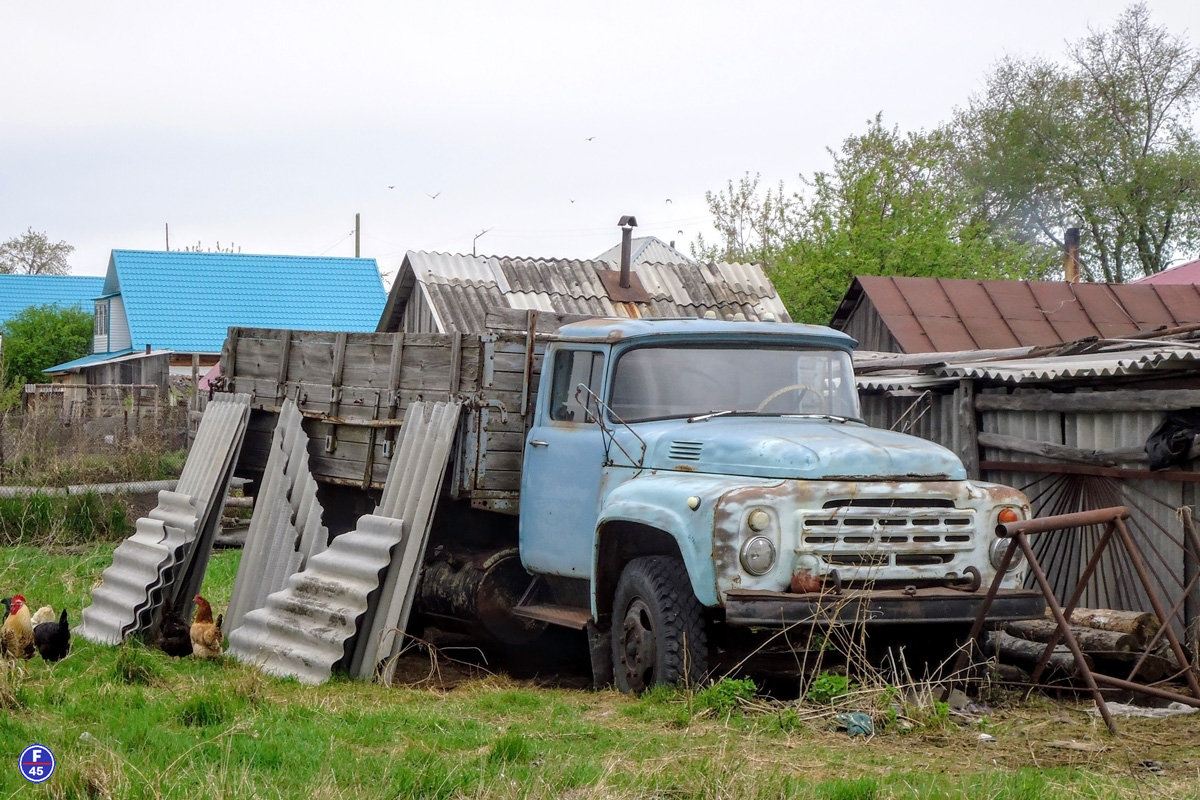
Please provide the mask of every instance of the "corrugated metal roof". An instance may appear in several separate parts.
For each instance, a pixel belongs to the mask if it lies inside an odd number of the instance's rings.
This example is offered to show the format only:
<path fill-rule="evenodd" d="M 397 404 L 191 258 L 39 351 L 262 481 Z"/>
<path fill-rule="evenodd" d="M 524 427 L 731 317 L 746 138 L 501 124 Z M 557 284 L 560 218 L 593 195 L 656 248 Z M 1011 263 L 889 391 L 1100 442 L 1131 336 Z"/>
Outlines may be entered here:
<path fill-rule="evenodd" d="M 304 567 L 308 558 L 324 549 L 328 539 L 328 530 L 322 523 L 323 510 L 316 496 L 316 483 L 309 469 L 308 438 L 301 425 L 303 417 L 293 400 L 287 398 L 281 408 L 272 437 L 270 452 L 264 472 L 226 615 L 226 630 L 231 632 L 237 629 L 248 612 L 263 606 L 268 595 L 283 588 L 290 576 Z"/>
<path fill-rule="evenodd" d="M 228 635 L 230 653 L 240 660 L 272 674 L 295 677 L 303 683 L 318 684 L 329 679 L 333 665 L 343 659 L 361 618 L 368 610 L 368 599 L 379 586 L 380 576 L 391 560 L 391 552 L 402 538 L 405 526 L 400 520 L 367 515 L 359 519 L 355 530 L 336 536 L 327 549 L 310 558 L 304 570 L 291 576 L 285 588 L 270 595 L 264 607 L 249 611 L 243 619 L 243 624 Z"/>
<path fill-rule="evenodd" d="M 242 326 L 361 332 L 374 331 L 386 299 L 375 259 L 338 258 L 211 253 L 112 250 L 104 291 L 121 293 L 134 350 L 149 345 L 181 352 L 219 353 L 230 326 Z"/>
<path fill-rule="evenodd" d="M 93 300 L 101 294 L 105 278 L 97 277 L 41 275 L 0 274 L 0 326 L 31 306 L 52 305 L 77 308 L 91 314 L 93 310 Z"/>
<path fill-rule="evenodd" d="M 1132 284 L 1157 284 L 1161 285 L 1178 284 L 1200 284 L 1200 259 L 1178 265 L 1154 274 L 1131 281 Z"/>
<path fill-rule="evenodd" d="M 751 321 L 771 317 L 779 321 L 791 320 L 761 265 L 745 264 L 639 263 L 633 269 L 650 298 L 649 304 L 612 301 L 597 272 L 614 268 L 606 261 L 513 258 L 408 252 L 379 323 L 379 330 L 399 330 L 407 301 L 414 291 L 422 291 L 443 331 L 482 332 L 487 308 L 539 309 L 559 313 L 617 317 L 703 317 L 709 313 L 724 319 L 740 314 Z"/>
<path fill-rule="evenodd" d="M 1200 322 L 1200 287 L 1185 285 L 1092 284 L 1039 281 L 988 281 L 934 278 L 858 276 L 834 314 L 831 326 L 845 330 L 854 314 L 877 313 L 904 353 L 934 352 L 1056 344 L 1090 337 L 1117 338 L 1139 332 Z"/>
<path fill-rule="evenodd" d="M 132 348 L 128 348 L 112 353 L 96 353 L 85 356 L 44 369 L 43 372 L 50 374 L 67 371 L 78 368 L 123 360 L 130 356 L 145 357 L 146 353 L 137 351 Z M 153 351 L 151 355 L 161 354 L 166 351 Z"/>

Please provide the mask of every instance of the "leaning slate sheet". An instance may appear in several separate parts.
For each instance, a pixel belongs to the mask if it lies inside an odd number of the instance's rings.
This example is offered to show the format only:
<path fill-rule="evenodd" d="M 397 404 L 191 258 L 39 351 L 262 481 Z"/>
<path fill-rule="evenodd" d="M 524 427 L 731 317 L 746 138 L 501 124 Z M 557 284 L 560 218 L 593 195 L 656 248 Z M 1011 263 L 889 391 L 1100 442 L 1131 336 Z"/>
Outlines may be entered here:
<path fill-rule="evenodd" d="M 324 549 L 329 533 L 321 521 L 322 509 L 316 495 L 316 483 L 309 469 L 308 438 L 302 427 L 302 415 L 293 400 L 287 399 L 283 404 L 273 433 L 271 447 L 254 510 L 225 619 L 225 631 L 230 633 L 238 628 L 249 611 L 262 607 L 270 594 L 283 588 L 289 577 L 303 567 L 308 558 Z"/>
<path fill-rule="evenodd" d="M 137 621 L 138 611 L 147 605 L 147 584 L 158 579 L 160 567 L 168 560 L 168 548 L 164 543 L 167 533 L 163 522 L 141 517 L 136 523 L 135 532 L 115 549 L 112 563 L 103 573 L 103 582 L 93 593 L 91 605 L 84 609 L 78 634 L 93 642 L 112 645 L 119 644 Z"/>
<path fill-rule="evenodd" d="M 175 492 L 159 492 L 159 505 L 136 523 L 135 533 L 115 550 L 113 563 L 104 571 L 102 584 L 93 591 L 92 604 L 84 609 L 79 634 L 96 643 L 117 644 L 130 634 L 148 631 L 162 606 L 179 588 L 180 578 L 195 564 L 195 539 L 206 535 L 219 519 L 228 482 L 243 438 L 249 414 L 250 395 L 236 394 L 215 399 L 208 405 Z"/>
<path fill-rule="evenodd" d="M 270 595 L 263 607 L 247 611 L 240 626 L 229 634 L 227 652 L 239 660 L 274 675 L 295 677 L 304 684 L 319 684 L 329 679 L 333 666 L 344 658 L 347 644 L 355 634 L 359 619 L 367 610 L 370 597 L 378 588 L 381 574 L 390 562 L 392 551 L 404 536 L 404 524 L 401 520 L 365 515 L 359 519 L 356 530 L 338 535 L 325 550 L 311 557 L 305 569 L 291 576 L 285 588 Z"/>
<path fill-rule="evenodd" d="M 388 568 L 377 604 L 368 614 L 350 665 L 351 674 L 362 679 L 372 678 L 381 662 L 389 663 L 382 676 L 385 683 L 389 681 L 394 658 L 403 644 L 401 635 L 408 623 L 434 513 L 459 422 L 461 402 L 412 402 L 406 410 L 398 451 L 390 467 L 377 515 L 407 520 L 407 535 Z"/>

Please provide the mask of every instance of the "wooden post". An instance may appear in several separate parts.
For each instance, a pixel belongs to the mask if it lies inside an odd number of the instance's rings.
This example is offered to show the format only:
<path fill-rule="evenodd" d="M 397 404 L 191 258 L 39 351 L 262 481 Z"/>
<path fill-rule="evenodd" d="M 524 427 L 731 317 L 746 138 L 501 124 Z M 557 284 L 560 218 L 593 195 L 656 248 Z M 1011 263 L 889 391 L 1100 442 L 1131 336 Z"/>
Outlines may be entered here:
<path fill-rule="evenodd" d="M 281 344 L 279 366 L 277 377 L 276 404 L 280 406 L 287 395 L 287 383 L 292 335 L 291 330 L 283 330 L 281 334 Z"/>
<path fill-rule="evenodd" d="M 403 332 L 394 333 L 389 370 L 387 419 L 391 420 L 396 418 L 400 403 L 400 388 L 405 336 Z M 386 456 L 390 459 L 396 435 L 395 427 L 389 427 L 385 433 L 384 451 Z"/>
<path fill-rule="evenodd" d="M 968 478 L 976 480 L 980 478 L 978 429 L 975 406 L 975 389 L 973 379 L 961 379 L 954 393 L 954 397 L 957 434 L 959 438 L 959 453 L 964 465 Z"/>
<path fill-rule="evenodd" d="M 333 354 L 333 366 L 331 380 L 331 388 L 329 417 L 336 418 L 340 416 L 340 411 L 342 392 L 342 382 L 348 336 L 347 332 L 336 332 Z M 330 432 L 326 438 L 326 452 L 334 452 L 337 447 L 337 424 L 330 422 Z"/>

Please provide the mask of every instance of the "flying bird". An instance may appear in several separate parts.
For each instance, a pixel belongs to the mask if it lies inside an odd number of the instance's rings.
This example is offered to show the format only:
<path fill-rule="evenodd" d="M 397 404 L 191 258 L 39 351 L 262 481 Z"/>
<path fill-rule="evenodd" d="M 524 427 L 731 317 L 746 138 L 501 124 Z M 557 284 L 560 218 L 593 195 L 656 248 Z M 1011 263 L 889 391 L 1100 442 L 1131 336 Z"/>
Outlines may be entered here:
<path fill-rule="evenodd" d="M 394 185 L 388 185 L 387 189 L 393 189 L 395 188 Z"/>
<path fill-rule="evenodd" d="M 672 200 L 669 198 L 668 198 L 665 200 L 666 204 L 672 204 Z"/>
<path fill-rule="evenodd" d="M 432 199 L 436 199 L 441 193 L 441 191 L 436 192 L 438 193 L 432 194 L 426 193 L 428 197 Z"/>
<path fill-rule="evenodd" d="M 595 139 L 597 137 L 593 136 L 589 136 L 591 137 L 586 137 L 585 141 L 589 141 L 589 142 Z"/>

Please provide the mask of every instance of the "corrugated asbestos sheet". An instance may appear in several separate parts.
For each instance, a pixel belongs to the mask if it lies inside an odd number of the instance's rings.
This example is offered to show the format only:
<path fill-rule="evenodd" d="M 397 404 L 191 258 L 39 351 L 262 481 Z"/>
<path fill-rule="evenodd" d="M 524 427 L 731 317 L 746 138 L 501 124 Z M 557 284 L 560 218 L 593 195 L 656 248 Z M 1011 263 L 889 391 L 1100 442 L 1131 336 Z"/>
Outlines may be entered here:
<path fill-rule="evenodd" d="M 175 492 L 159 492 L 159 505 L 136 523 L 135 533 L 115 550 L 113 564 L 104 571 L 102 584 L 94 590 L 91 605 L 83 611 L 79 634 L 97 643 L 116 644 L 132 633 L 149 632 L 164 604 L 171 604 L 185 619 L 190 611 L 192 597 L 199 588 L 207 562 L 213 534 L 219 522 L 228 485 L 248 422 L 250 395 L 236 394 L 209 402 Z"/>
<path fill-rule="evenodd" d="M 378 588 L 380 576 L 391 560 L 394 547 L 403 537 L 404 523 L 400 520 L 367 515 L 359 519 L 356 529 L 336 537 L 327 549 L 311 557 L 304 570 L 289 577 L 286 586 L 268 597 L 265 606 L 246 612 L 241 626 L 229 634 L 229 652 L 239 660 L 271 674 L 294 677 L 303 683 L 318 684 L 329 679 L 333 666 L 343 659 L 361 618 L 368 610 L 368 600 Z"/>
<path fill-rule="evenodd" d="M 317 485 L 309 469 L 308 437 L 302 427 L 303 416 L 293 400 L 287 398 L 282 406 L 272 438 L 271 447 L 226 616 L 226 632 L 236 631 L 249 611 L 262 607 L 270 594 L 283 588 L 289 577 L 304 567 L 308 559 L 326 548 L 329 530 L 322 524 L 322 509 L 317 497 Z"/>
<path fill-rule="evenodd" d="M 1188 362 L 1200 361 L 1200 347 L 1193 345 L 1175 347 L 1162 345 L 1126 353 L 1099 353 L 1084 355 L 958 364 L 937 368 L 937 372 L 948 377 L 969 377 L 1014 384 L 1029 382 L 1044 382 L 1067 378 L 1099 378 L 1125 376 L 1150 371 L 1189 366 Z"/>
<path fill-rule="evenodd" d="M 397 454 L 393 459 L 380 504 L 374 513 L 378 516 L 404 520 L 406 533 L 402 547 L 397 549 L 383 579 L 377 608 L 367 615 L 350 664 L 350 673 L 360 679 L 374 676 L 378 664 L 398 652 L 402 644 L 401 633 L 407 625 L 418 583 L 417 579 L 439 494 L 459 420 L 461 402 L 411 403 L 406 412 Z M 394 661 L 390 660 L 382 678 L 389 680 Z"/>
<path fill-rule="evenodd" d="M 855 334 L 866 349 L 889 349 L 889 339 L 905 353 L 938 352 L 1055 344 L 1093 337 L 1112 339 L 1162 327 L 1175 327 L 1200 321 L 1200 287 L 1188 285 L 1138 284 L 1095 284 L 1040 281 L 984 281 L 965 279 L 861 276 L 855 279 L 835 314 L 831 326 Z M 876 317 L 882 324 L 881 329 L 862 322 L 862 317 Z"/>
<path fill-rule="evenodd" d="M 276 674 L 293 676 L 306 683 L 327 681 L 335 664 L 344 663 L 353 677 L 372 678 L 380 661 L 397 651 L 402 641 L 394 634 L 406 626 L 415 593 L 417 576 L 458 423 L 462 403 L 456 402 L 414 402 L 408 406 L 381 500 L 374 514 L 360 517 L 355 530 L 336 536 L 325 550 L 311 556 L 304 568 L 287 578 L 285 587 L 270 594 L 262 607 L 245 611 L 240 625 L 229 634 L 230 652 L 240 660 Z M 255 518 L 276 516 L 265 503 L 255 509 Z M 281 419 L 276 430 L 282 445 L 291 434 L 278 432 L 285 422 Z M 246 572 L 246 580 L 254 580 L 256 573 Z M 265 566 L 270 559 L 254 559 Z M 273 450 L 277 470 L 280 459 Z"/>
<path fill-rule="evenodd" d="M 380 330 L 402 329 L 413 333 L 419 329 L 407 316 L 418 315 L 420 323 L 437 325 L 437 332 L 483 332 L 487 308 L 534 309 L 557 313 L 629 318 L 660 317 L 702 317 L 791 320 L 760 264 L 638 263 L 633 269 L 650 299 L 647 304 L 611 300 L 597 272 L 614 268 L 610 262 L 560 259 L 530 259 L 409 252 L 391 292 Z"/>

